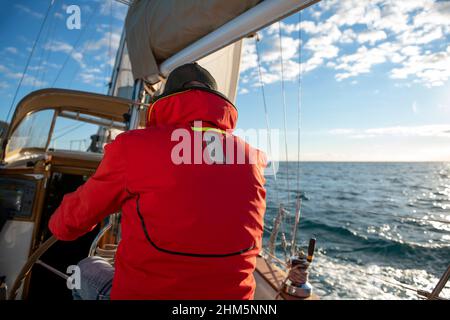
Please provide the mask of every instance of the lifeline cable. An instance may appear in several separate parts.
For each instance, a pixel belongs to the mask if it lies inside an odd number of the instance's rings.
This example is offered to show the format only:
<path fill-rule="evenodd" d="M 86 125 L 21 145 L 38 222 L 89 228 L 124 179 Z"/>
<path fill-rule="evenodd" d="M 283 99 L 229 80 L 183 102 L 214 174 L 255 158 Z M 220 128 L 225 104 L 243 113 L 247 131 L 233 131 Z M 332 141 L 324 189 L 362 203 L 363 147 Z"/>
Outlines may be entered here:
<path fill-rule="evenodd" d="M 49 13 L 54 3 L 54 0 L 51 0 L 51 1 L 47 9 L 43 22 L 42 22 L 36 39 L 33 45 L 29 55 L 23 72 L 20 79 L 19 83 L 17 87 L 12 101 L 6 117 L 6 121 L 8 121 L 10 115 L 17 97 L 18 93 L 20 89 L 26 73 L 27 73 L 30 62 L 35 50 L 37 44 L 43 30 L 44 25 L 47 20 Z"/>

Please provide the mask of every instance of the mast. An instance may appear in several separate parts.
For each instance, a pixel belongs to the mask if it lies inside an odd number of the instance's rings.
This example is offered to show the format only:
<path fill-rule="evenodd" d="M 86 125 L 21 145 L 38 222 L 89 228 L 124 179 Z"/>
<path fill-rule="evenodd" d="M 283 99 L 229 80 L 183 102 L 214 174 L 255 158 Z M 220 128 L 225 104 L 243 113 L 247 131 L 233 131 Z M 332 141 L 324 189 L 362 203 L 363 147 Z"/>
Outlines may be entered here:
<path fill-rule="evenodd" d="M 122 57 L 124 52 L 125 44 L 125 29 L 123 29 L 122 32 L 118 50 L 116 54 L 115 62 L 112 75 L 111 76 L 111 80 L 109 84 L 108 95 L 114 96 L 116 93 L 116 88 L 118 76 L 120 72 L 120 69 L 122 61 Z"/>
<path fill-rule="evenodd" d="M 145 103 L 146 97 L 146 92 L 144 86 L 144 82 L 141 78 L 135 81 L 133 96 L 133 101 L 138 101 L 141 103 Z M 141 108 L 141 105 L 140 105 L 135 104 L 131 106 L 130 111 L 130 117 L 128 125 L 128 130 L 137 129 L 139 124 L 139 112 Z"/>
<path fill-rule="evenodd" d="M 144 86 L 144 81 L 140 79 L 135 80 L 132 86 L 132 91 L 129 85 L 124 86 L 120 81 L 123 77 L 123 72 L 129 72 L 132 78 L 131 72 L 132 72 L 126 45 L 126 33 L 125 28 L 123 28 L 118 50 L 116 56 L 115 63 L 108 92 L 108 95 L 115 96 L 119 96 L 144 103 L 146 99 L 146 94 Z M 139 122 L 139 115 L 140 105 L 133 105 L 130 108 L 129 116 L 130 115 L 127 129 L 129 130 L 138 128 Z M 115 0 L 130 6 L 133 1 L 123 1 Z"/>
<path fill-rule="evenodd" d="M 135 100 L 133 101 L 140 101 L 140 97 L 142 96 L 145 102 L 145 94 L 142 80 L 137 80 L 133 82 L 131 66 L 126 45 L 126 32 L 124 27 L 122 31 L 118 49 L 116 55 L 108 90 L 107 95 L 116 96 Z M 130 115 L 127 129 L 134 129 L 138 127 L 139 121 L 139 106 L 132 105 L 129 112 Z M 101 145 L 108 142 L 107 126 L 100 126 L 97 132 L 98 142 Z M 115 1 L 125 4 L 129 6 L 132 1 Z"/>

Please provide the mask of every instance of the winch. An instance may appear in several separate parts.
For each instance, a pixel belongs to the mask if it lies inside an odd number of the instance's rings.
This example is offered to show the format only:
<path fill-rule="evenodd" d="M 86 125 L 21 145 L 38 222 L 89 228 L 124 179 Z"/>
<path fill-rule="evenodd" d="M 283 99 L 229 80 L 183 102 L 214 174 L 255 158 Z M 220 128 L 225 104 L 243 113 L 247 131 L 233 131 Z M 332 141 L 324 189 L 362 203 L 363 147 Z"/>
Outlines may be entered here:
<path fill-rule="evenodd" d="M 283 291 L 288 294 L 300 298 L 307 298 L 311 296 L 313 289 L 312 285 L 308 282 L 308 269 L 313 259 L 315 249 L 316 239 L 312 237 L 309 241 L 308 251 L 307 255 L 302 251 L 299 252 L 298 255 L 291 257 L 290 262 L 290 268 L 288 277 L 284 285 Z"/>

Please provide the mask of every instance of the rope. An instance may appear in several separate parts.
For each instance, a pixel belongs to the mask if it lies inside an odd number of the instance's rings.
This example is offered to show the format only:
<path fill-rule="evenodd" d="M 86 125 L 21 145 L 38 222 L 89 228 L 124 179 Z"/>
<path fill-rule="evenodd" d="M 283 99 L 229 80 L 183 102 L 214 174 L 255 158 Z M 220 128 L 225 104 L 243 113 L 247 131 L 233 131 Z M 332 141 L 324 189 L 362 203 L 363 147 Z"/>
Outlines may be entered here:
<path fill-rule="evenodd" d="M 50 49 L 52 47 L 55 40 L 54 38 L 54 34 L 56 29 L 54 26 L 57 19 L 53 19 L 50 28 L 50 32 L 49 37 L 50 41 L 49 45 Z M 47 64 L 47 68 L 43 68 L 43 70 L 40 74 L 40 76 L 38 80 L 43 83 L 45 81 L 49 67 Z M 43 64 L 48 61 L 51 61 L 52 54 L 52 50 L 46 50 L 44 59 L 43 60 Z M 46 45 L 47 41 L 46 39 L 44 42 L 44 46 Z M 56 3 L 57 0 L 55 0 Z M 61 7 L 62 9 L 62 4 Z"/>
<path fill-rule="evenodd" d="M 80 64 L 77 64 L 71 77 L 69 77 L 70 81 L 69 79 L 68 88 L 70 89 L 72 88 L 72 84 L 80 67 Z M 83 54 L 86 48 L 87 47 L 85 47 L 81 49 L 80 54 Z M 85 40 L 89 40 L 92 38 L 93 34 L 92 32 L 92 34 Z M 85 29 L 88 29 L 90 21 L 88 21 Z M 92 17 L 93 13 L 92 13 L 90 18 Z"/>
<path fill-rule="evenodd" d="M 298 115 L 298 124 L 297 129 L 298 127 L 297 137 L 298 141 L 297 150 L 297 192 L 300 197 L 300 154 L 301 140 L 300 142 L 301 134 L 300 136 L 301 130 L 301 108 L 302 86 L 302 69 L 301 65 L 302 59 L 301 60 L 302 35 L 301 29 L 302 15 L 302 11 L 300 11 L 298 16 L 299 26 L 299 32 L 298 36 L 299 40 L 298 52 L 299 50 L 298 57 L 299 71 L 298 80 L 298 111 L 297 109 Z"/>
<path fill-rule="evenodd" d="M 269 252 L 265 250 L 264 249 L 264 254 L 268 256 L 270 258 L 274 260 L 279 263 L 279 264 L 285 268 L 289 267 L 287 262 L 282 260 Z"/>
<path fill-rule="evenodd" d="M 57 130 L 55 130 L 54 129 L 53 134 L 64 132 L 64 130 L 71 128 L 72 128 L 77 125 L 79 124 L 77 123 L 73 123 L 69 125 L 68 125 Z"/>
<path fill-rule="evenodd" d="M 375 279 L 381 282 L 384 282 L 401 288 L 407 290 L 412 291 L 417 293 L 417 290 L 412 287 L 405 285 L 406 284 L 392 282 L 388 280 L 380 278 L 376 276 L 372 275 L 369 276 L 371 276 Z"/>
<path fill-rule="evenodd" d="M 111 76 L 112 70 L 113 67 L 110 66 L 110 62 L 112 59 L 112 50 L 111 52 L 112 46 L 112 30 L 113 20 L 112 22 L 113 16 L 113 4 L 114 4 L 113 0 L 110 0 L 110 10 L 109 25 L 109 29 L 110 35 L 109 33 L 108 50 L 108 58 L 106 70 L 106 74 L 105 79 L 108 75 Z M 108 81 L 109 87 L 110 85 L 110 81 Z"/>
<path fill-rule="evenodd" d="M 44 60 L 43 59 L 46 53 L 45 47 L 44 47 L 41 52 L 38 59 L 37 71 L 33 81 L 33 85 L 32 86 L 33 90 L 35 89 L 37 82 L 39 78 L 42 73 L 41 68 Z M 43 42 L 44 46 L 48 39 L 50 34 L 54 29 L 55 28 L 53 28 L 55 20 L 53 15 L 51 15 L 51 20 L 47 29 L 46 35 L 44 37 Z M 54 0 L 55 4 L 57 0 Z"/>
<path fill-rule="evenodd" d="M 282 43 L 281 27 L 281 23 L 279 20 L 278 25 L 278 29 L 280 53 L 281 78 L 282 97 L 283 101 L 284 126 L 285 153 L 286 162 L 289 162 L 288 161 L 288 154 L 287 131 L 287 110 L 285 93 L 284 72 L 283 54 Z M 289 167 L 288 163 L 287 163 L 286 167 L 287 183 L 287 202 L 289 205 L 290 201 L 290 187 L 289 180 L 290 182 L 289 171 Z"/>
<path fill-rule="evenodd" d="M 278 30 L 279 40 L 280 56 L 281 78 L 281 84 L 283 107 L 283 112 L 284 118 L 283 116 L 284 132 L 285 151 L 286 169 L 286 176 L 287 198 L 287 208 L 290 203 L 290 176 L 289 172 L 288 149 L 288 144 L 287 137 L 288 133 L 287 128 L 287 109 L 285 88 L 284 71 L 283 53 L 282 44 L 281 23 L 282 22 L 278 21 Z M 286 220 L 289 220 L 289 224 L 293 226 L 293 221 L 291 221 L 291 217 L 288 210 L 286 210 Z M 281 227 L 283 236 L 285 233 L 285 229 L 284 225 L 285 219 L 282 219 Z M 283 245 L 284 252 L 287 257 L 287 247 Z"/>
<path fill-rule="evenodd" d="M 259 80 L 262 94 L 264 111 L 265 116 L 266 130 L 267 128 L 268 150 L 269 156 L 274 160 L 272 149 L 271 138 L 271 134 L 269 122 L 269 118 L 267 105 L 265 92 L 265 88 L 263 79 L 262 74 L 260 56 L 260 52 L 258 44 L 259 40 L 258 33 L 255 38 L 255 45 L 257 56 L 257 60 Z M 279 203 L 279 197 L 278 184 L 276 172 L 273 164 L 272 167 L 272 172 L 274 179 L 277 203 Z"/>
<path fill-rule="evenodd" d="M 301 54 L 302 36 L 301 27 L 302 15 L 301 10 L 298 15 L 299 25 L 299 32 L 298 37 L 299 41 L 298 52 L 298 63 L 299 67 L 298 74 L 298 97 L 297 112 L 298 116 L 297 131 L 297 187 L 297 194 L 295 215 L 294 220 L 293 229 L 291 237 L 291 255 L 295 255 L 297 237 L 297 233 L 300 220 L 301 208 L 301 203 L 300 180 L 300 167 L 301 133 L 301 100 L 302 92 L 301 94 L 302 84 L 301 77 L 302 73 L 301 62 Z"/>
<path fill-rule="evenodd" d="M 414 292 L 417 296 L 426 298 L 430 300 L 446 300 L 446 299 L 439 297 L 433 297 L 432 294 L 426 291 L 414 288 L 409 286 L 402 283 L 396 283 L 385 279 L 379 278 L 373 275 L 369 275 L 371 276 L 378 281 L 386 283 L 408 291 Z"/>
<path fill-rule="evenodd" d="M 73 128 L 60 135 L 56 137 L 54 137 L 50 140 L 52 141 L 56 140 L 66 135 L 71 132 L 72 132 L 81 127 L 85 125 L 86 125 L 86 123 L 82 123 Z"/>
<path fill-rule="evenodd" d="M 259 45 L 258 47 L 259 38 L 260 37 L 256 36 L 255 41 L 255 45 L 256 49 L 258 70 L 259 80 L 261 88 L 262 93 L 265 118 L 266 126 L 268 134 L 268 149 L 269 155 L 273 160 L 273 155 L 272 150 L 270 129 L 268 111 L 265 93 L 264 80 L 263 82 L 261 63 Z M 279 188 L 275 169 L 272 163 L 272 173 L 273 171 L 276 199 L 276 203 L 281 206 L 281 203 L 279 193 Z M 281 219 L 281 231 L 282 235 L 285 234 L 284 221 L 283 216 Z M 286 247 L 282 247 L 285 252 L 285 256 L 287 256 Z M 285 141 L 287 147 L 287 136 L 285 133 Z M 278 214 L 280 214 L 282 208 L 279 208 Z M 290 192 L 288 187 L 288 199 L 289 197 L 289 192 Z M 287 132 L 286 125 L 285 127 L 285 132 Z M 286 119 L 286 111 L 285 113 L 285 121 Z M 287 155 L 287 148 L 286 150 L 286 157 Z M 273 238 L 274 242 L 277 240 Z M 283 82 L 283 89 L 284 87 L 284 81 Z M 284 75 L 281 77 L 284 79 Z M 284 94 L 284 88 L 283 91 Z M 289 179 L 288 182 L 289 185 Z"/>
<path fill-rule="evenodd" d="M 132 4 L 133 0 L 114 0 L 125 5 L 130 6 Z"/>
<path fill-rule="evenodd" d="M 274 299 L 275 300 L 276 300 L 280 297 L 287 282 L 290 278 L 293 282 L 300 283 L 305 283 L 308 279 L 308 273 L 304 268 L 303 270 L 302 265 L 296 265 L 290 269 L 288 274 L 283 281 L 278 290 L 277 294 Z M 306 281 L 301 281 L 301 280 L 305 280 Z M 295 280 L 300 280 L 298 281 Z"/>
<path fill-rule="evenodd" d="M 309 272 L 307 271 L 307 267 L 305 268 L 300 268 L 303 266 L 299 265 L 297 266 L 295 266 L 290 269 L 287 278 L 289 278 L 292 282 L 297 283 L 305 283 L 308 281 L 309 277 Z"/>
<path fill-rule="evenodd" d="M 35 49 L 40 37 L 49 14 L 54 2 L 54 0 L 51 0 L 46 12 L 43 22 L 42 22 L 36 39 L 33 45 L 27 60 L 24 70 L 22 74 L 18 85 L 15 91 L 15 93 L 6 117 L 7 122 L 9 118 L 12 110 L 14 106 L 18 93 L 20 89 L 26 73 L 27 73 L 31 59 L 34 53 Z"/>
<path fill-rule="evenodd" d="M 255 43 L 257 58 L 258 72 L 260 85 L 262 94 L 265 119 L 267 132 L 268 146 L 268 152 L 273 162 L 274 161 L 273 152 L 272 153 L 271 135 L 268 111 L 266 99 L 265 90 L 262 74 L 260 56 L 259 45 L 258 47 L 259 38 L 257 34 L 255 38 Z M 279 203 L 279 191 L 277 177 L 275 168 L 272 162 L 272 171 L 274 179 L 275 190 L 276 194 L 277 203 Z"/>

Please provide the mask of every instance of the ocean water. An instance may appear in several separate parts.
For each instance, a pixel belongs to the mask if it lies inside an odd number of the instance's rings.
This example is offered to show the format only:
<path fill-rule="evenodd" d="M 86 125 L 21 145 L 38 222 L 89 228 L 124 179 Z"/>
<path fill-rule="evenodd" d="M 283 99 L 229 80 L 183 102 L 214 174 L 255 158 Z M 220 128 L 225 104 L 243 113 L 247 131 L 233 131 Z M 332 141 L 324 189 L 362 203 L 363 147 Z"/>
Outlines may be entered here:
<path fill-rule="evenodd" d="M 317 239 L 316 254 L 310 269 L 310 282 L 321 299 L 418 299 L 417 294 L 403 286 L 431 291 L 450 263 L 450 163 L 340 163 L 300 162 L 300 183 L 302 207 L 297 243 L 306 250 L 309 238 L 314 235 Z M 280 163 L 276 184 L 273 177 L 267 176 L 267 208 L 265 220 L 266 226 L 269 230 L 278 211 L 277 196 L 289 209 L 291 216 L 286 218 L 283 226 L 288 240 L 290 239 L 297 189 L 297 162 L 284 163 Z M 278 237 L 277 255 L 283 259 L 284 254 Z M 450 298 L 450 282 L 442 293 L 443 297 Z M 269 237 L 269 233 L 265 232 L 265 242 Z"/>

